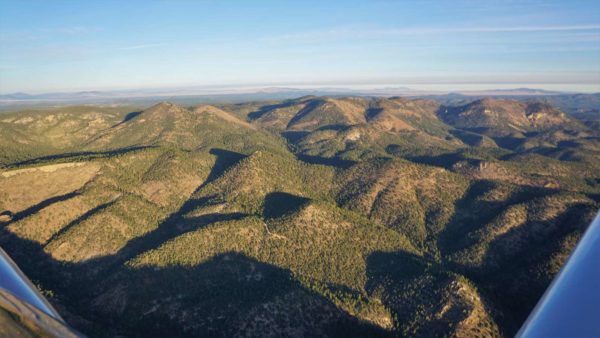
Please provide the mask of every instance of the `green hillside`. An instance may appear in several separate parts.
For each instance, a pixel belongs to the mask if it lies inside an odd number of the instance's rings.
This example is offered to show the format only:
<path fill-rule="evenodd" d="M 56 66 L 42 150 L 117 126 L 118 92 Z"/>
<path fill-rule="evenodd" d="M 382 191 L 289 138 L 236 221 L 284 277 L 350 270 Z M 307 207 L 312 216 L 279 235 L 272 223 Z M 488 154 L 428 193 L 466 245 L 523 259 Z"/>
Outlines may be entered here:
<path fill-rule="evenodd" d="M 0 244 L 72 325 L 91 337 L 274 336 L 397 336 L 508 337 L 514 335 L 564 262 L 600 206 L 600 142 L 596 131 L 546 103 L 483 99 L 466 105 L 445 106 L 428 99 L 309 96 L 291 100 L 188 107 L 162 102 L 148 108 L 65 107 L 3 113 L 0 122 Z"/>

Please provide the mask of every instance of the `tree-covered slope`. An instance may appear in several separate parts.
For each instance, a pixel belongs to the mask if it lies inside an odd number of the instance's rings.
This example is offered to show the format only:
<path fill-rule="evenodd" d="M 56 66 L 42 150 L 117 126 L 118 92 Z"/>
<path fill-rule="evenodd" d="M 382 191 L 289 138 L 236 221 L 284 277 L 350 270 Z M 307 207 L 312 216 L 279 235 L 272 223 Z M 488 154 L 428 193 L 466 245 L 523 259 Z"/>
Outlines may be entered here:
<path fill-rule="evenodd" d="M 148 108 L 65 107 L 5 113 L 0 120 L 0 243 L 71 324 L 91 337 L 135 336 L 362 336 L 513 336 L 563 263 L 600 205 L 600 162 L 597 132 L 547 104 L 487 99 L 451 108 L 427 99 L 308 96 L 292 100 L 186 107 L 163 102 Z"/>

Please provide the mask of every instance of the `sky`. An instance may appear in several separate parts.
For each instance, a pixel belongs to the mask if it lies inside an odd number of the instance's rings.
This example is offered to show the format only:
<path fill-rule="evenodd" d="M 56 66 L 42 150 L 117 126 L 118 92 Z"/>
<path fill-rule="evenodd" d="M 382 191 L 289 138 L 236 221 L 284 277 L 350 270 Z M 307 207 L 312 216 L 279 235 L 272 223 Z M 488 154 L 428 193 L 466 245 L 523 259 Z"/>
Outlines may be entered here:
<path fill-rule="evenodd" d="M 472 89 L 533 86 L 539 88 L 579 91 L 600 91 L 600 1 L 566 0 L 536 0 L 380 1 L 376 0 L 354 1 L 112 1 L 108 0 L 72 1 L 0 1 L 0 94 L 19 92 L 33 93 L 71 91 L 158 88 L 181 88 L 193 86 L 393 86 L 443 88 L 464 87 Z"/>

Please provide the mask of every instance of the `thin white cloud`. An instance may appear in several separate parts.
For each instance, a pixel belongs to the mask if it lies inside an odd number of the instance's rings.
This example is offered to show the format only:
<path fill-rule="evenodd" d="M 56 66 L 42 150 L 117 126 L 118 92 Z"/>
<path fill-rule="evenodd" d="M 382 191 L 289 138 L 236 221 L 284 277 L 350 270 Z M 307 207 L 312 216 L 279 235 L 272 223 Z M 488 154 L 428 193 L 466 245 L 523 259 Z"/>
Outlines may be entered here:
<path fill-rule="evenodd" d="M 81 38 L 93 33 L 101 30 L 98 28 L 82 26 L 74 26 L 70 27 L 64 27 L 42 28 L 19 30 L 15 31 L 7 30 L 0 32 L 0 42 L 10 42 L 33 41 L 46 40 L 64 37 L 77 37 Z"/>
<path fill-rule="evenodd" d="M 75 26 L 71 27 L 66 27 L 46 28 L 40 29 L 40 32 L 50 35 L 65 35 L 70 36 L 85 35 L 91 33 L 94 29 L 84 26 Z"/>
<path fill-rule="evenodd" d="M 534 32 L 557 31 L 572 31 L 595 30 L 600 30 L 600 25 L 594 24 L 589 25 L 567 25 L 545 26 L 527 26 L 505 27 L 482 27 L 450 28 L 449 31 L 452 32 L 464 32 L 468 33 L 473 32 L 473 33 L 484 32 Z M 439 29 L 436 31 L 442 31 L 445 29 Z"/>
<path fill-rule="evenodd" d="M 121 50 L 135 50 L 140 49 L 151 48 L 161 46 L 165 44 L 160 43 L 156 43 L 154 44 L 144 44 L 129 46 L 127 46 L 119 48 Z"/>
<path fill-rule="evenodd" d="M 307 42 L 331 39 L 346 38 L 371 38 L 395 36 L 420 35 L 459 34 L 483 33 L 540 32 L 559 32 L 582 31 L 596 31 L 600 30 L 600 24 L 590 24 L 586 25 L 559 25 L 537 26 L 507 26 L 485 27 L 478 26 L 470 27 L 421 27 L 389 28 L 379 29 L 341 28 L 328 30 L 304 32 L 263 38 L 261 41 L 268 42 L 291 41 L 303 41 Z"/>

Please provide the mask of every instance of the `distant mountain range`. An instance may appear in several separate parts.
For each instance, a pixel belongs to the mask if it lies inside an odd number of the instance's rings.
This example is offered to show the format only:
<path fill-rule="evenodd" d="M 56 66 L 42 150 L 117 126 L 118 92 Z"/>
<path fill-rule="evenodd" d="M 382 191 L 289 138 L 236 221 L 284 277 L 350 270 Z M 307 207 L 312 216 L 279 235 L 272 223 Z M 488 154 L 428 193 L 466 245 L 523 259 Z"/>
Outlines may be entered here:
<path fill-rule="evenodd" d="M 100 102 L 114 100 L 153 98 L 154 99 L 192 96 L 203 97 L 216 97 L 225 98 L 229 96 L 234 99 L 238 96 L 254 96 L 265 99 L 281 99 L 283 95 L 290 98 L 308 95 L 352 95 L 387 96 L 457 95 L 475 96 L 538 95 L 551 95 L 566 94 L 566 92 L 549 91 L 540 89 L 521 88 L 473 91 L 464 91 L 452 92 L 425 90 L 417 90 L 406 87 L 388 87 L 369 89 L 357 89 L 338 87 L 295 88 L 289 87 L 238 87 L 224 87 L 216 89 L 210 88 L 158 89 L 135 90 L 96 91 L 62 92 L 32 94 L 21 92 L 5 94 L 0 95 L 0 104 L 4 104 L 24 102 L 50 102 L 61 103 L 84 102 Z"/>
<path fill-rule="evenodd" d="M 376 89 L 353 89 L 334 87 L 310 88 L 272 87 L 262 88 L 224 88 L 216 89 L 198 88 L 171 90 L 161 89 L 105 91 L 87 91 L 64 93 L 46 93 L 40 94 L 16 93 L 0 95 L 0 111 L 8 111 L 18 109 L 52 106 L 56 107 L 77 104 L 89 105 L 130 106 L 144 107 L 162 101 L 168 101 L 183 105 L 238 103 L 254 101 L 279 100 L 293 99 L 305 96 L 319 96 L 342 97 L 348 96 L 391 97 L 400 96 L 405 97 L 433 99 L 448 106 L 458 106 L 467 104 L 476 100 L 491 97 L 520 100 L 524 102 L 541 101 L 557 107 L 568 113 L 593 123 L 600 123 L 600 93 L 587 94 L 581 93 L 569 93 L 527 88 L 504 89 L 477 91 L 449 92 L 438 92 L 415 90 L 404 87 L 387 87 Z"/>

